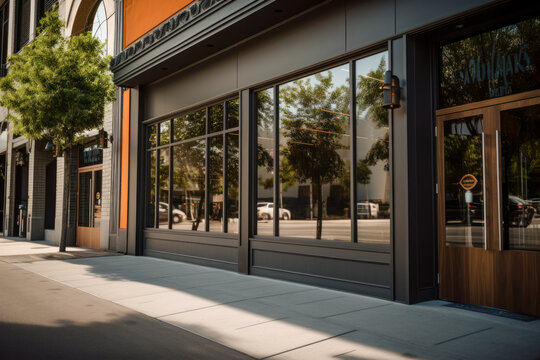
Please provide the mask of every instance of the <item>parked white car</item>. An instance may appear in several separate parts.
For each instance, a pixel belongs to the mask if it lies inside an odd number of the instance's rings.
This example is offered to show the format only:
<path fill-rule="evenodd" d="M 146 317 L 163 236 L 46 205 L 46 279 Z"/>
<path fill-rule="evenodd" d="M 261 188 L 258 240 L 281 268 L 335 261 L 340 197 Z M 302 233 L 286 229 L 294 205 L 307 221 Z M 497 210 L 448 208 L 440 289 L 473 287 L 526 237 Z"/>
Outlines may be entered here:
<path fill-rule="evenodd" d="M 358 218 L 369 218 L 373 219 L 378 217 L 379 208 L 379 204 L 370 202 L 359 202 L 361 203 L 357 203 L 357 214 Z"/>
<path fill-rule="evenodd" d="M 179 223 L 187 219 L 187 218 L 186 214 L 182 211 L 174 207 L 173 206 L 172 213 L 172 219 L 174 224 Z M 160 221 L 166 221 L 168 217 L 168 204 L 165 202 L 160 202 L 159 205 L 159 217 Z"/>
<path fill-rule="evenodd" d="M 274 204 L 269 202 L 259 202 L 257 205 L 257 214 L 258 218 L 262 218 L 264 220 L 268 220 L 273 218 L 274 214 Z M 286 209 L 280 208 L 279 211 L 279 215 L 280 219 L 287 220 L 291 219 L 291 215 L 290 211 Z"/>

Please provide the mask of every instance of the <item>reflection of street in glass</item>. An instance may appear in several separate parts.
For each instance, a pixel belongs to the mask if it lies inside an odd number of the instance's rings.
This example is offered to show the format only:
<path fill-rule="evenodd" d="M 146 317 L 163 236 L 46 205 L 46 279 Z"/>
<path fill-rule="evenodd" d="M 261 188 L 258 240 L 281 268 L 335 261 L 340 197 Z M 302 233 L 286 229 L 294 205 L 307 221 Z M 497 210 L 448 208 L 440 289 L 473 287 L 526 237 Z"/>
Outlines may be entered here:
<path fill-rule="evenodd" d="M 454 245 L 480 247 L 484 247 L 483 222 L 479 220 L 474 222 L 470 227 L 463 223 L 453 222 L 446 223 L 446 241 L 447 245 Z M 540 218 L 533 218 L 532 222 L 527 227 L 515 225 L 512 225 L 508 228 L 509 236 L 508 248 L 515 249 L 540 250 Z"/>
<path fill-rule="evenodd" d="M 509 249 L 540 250 L 540 218 L 535 217 L 527 227 L 519 226 L 512 226 L 508 228 L 509 234 Z"/>
<path fill-rule="evenodd" d="M 369 220 L 358 220 L 358 242 L 369 243 L 389 243 L 390 233 L 389 219 L 377 219 Z M 302 238 L 315 239 L 316 233 L 316 220 L 291 220 L 287 221 L 280 221 L 280 230 L 286 229 L 288 237 Z M 351 241 L 350 228 L 350 220 L 324 220 L 322 240 Z M 261 220 L 257 222 L 258 229 L 263 229 L 263 233 L 270 233 L 274 222 Z"/>
<path fill-rule="evenodd" d="M 482 219 L 477 221 L 473 223 L 473 225 L 469 226 L 460 222 L 447 222 L 446 227 L 446 245 L 459 245 L 471 247 L 484 247 L 484 236 L 483 234 L 484 228 Z"/>

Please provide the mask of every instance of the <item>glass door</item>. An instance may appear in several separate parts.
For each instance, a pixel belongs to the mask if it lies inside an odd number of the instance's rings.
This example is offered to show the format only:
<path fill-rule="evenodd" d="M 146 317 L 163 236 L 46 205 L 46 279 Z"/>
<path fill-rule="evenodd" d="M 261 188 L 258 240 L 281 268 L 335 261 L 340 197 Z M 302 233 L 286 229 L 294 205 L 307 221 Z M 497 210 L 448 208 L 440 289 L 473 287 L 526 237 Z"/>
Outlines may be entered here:
<path fill-rule="evenodd" d="M 446 245 L 452 245 L 481 248 L 486 248 L 486 228 L 484 178 L 484 158 L 485 143 L 482 114 L 454 119 L 444 122 L 444 163 L 445 225 L 445 233 Z"/>
<path fill-rule="evenodd" d="M 499 164 L 500 170 L 502 223 L 501 248 L 511 250 L 540 251 L 540 104 L 500 111 L 500 135 L 497 131 L 497 140 L 500 145 L 500 159 Z"/>
<path fill-rule="evenodd" d="M 540 316 L 540 91 L 526 93 L 437 111 L 437 132 L 439 239 L 438 243 L 439 281 L 439 297 L 448 300 L 507 309 L 513 311 Z"/>

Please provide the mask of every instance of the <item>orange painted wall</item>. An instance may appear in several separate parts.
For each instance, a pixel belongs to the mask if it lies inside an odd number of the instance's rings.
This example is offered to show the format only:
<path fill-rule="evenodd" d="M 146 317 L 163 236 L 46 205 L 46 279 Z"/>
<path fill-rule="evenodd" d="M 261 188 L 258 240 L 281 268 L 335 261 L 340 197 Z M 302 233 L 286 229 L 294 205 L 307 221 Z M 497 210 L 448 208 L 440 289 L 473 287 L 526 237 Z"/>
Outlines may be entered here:
<path fill-rule="evenodd" d="M 124 0 L 123 39 L 123 47 L 125 48 L 164 21 L 190 4 L 195 0 Z"/>
<path fill-rule="evenodd" d="M 121 162 L 121 176 L 120 199 L 120 222 L 119 227 L 122 229 L 127 229 L 128 209 L 128 200 L 129 178 L 129 136 L 130 114 L 130 89 L 123 92 L 122 107 L 122 133 Z"/>

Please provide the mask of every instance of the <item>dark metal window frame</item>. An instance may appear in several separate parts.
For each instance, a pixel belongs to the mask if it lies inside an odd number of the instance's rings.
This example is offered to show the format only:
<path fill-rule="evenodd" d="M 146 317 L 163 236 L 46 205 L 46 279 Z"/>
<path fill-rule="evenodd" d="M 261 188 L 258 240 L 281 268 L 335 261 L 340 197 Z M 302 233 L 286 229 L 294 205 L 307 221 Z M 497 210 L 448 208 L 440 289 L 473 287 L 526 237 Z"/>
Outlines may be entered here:
<path fill-rule="evenodd" d="M 7 1 L 2 5 L 0 7 L 0 35 L 1 33 L 0 42 L 0 77 L 6 76 L 7 72 L 7 59 L 9 32 L 9 1 Z"/>
<path fill-rule="evenodd" d="M 376 48 L 371 51 L 347 60 L 333 62 L 323 67 L 316 68 L 270 84 L 252 89 L 250 112 L 253 118 L 254 129 L 251 135 L 253 139 L 250 144 L 250 150 L 256 154 L 257 148 L 258 129 L 256 97 L 257 92 L 272 89 L 273 93 L 274 119 L 274 175 L 273 180 L 274 184 L 278 184 L 279 172 L 279 87 L 296 80 L 348 64 L 349 66 L 350 114 L 351 143 L 350 141 L 351 161 L 350 179 L 351 184 L 355 184 L 357 155 L 356 150 L 356 122 L 357 118 L 356 109 L 356 61 L 384 52 L 388 52 L 388 69 L 391 69 L 391 50 L 385 46 L 384 48 Z M 356 202 L 356 186 L 350 186 L 351 218 L 351 241 L 340 241 L 320 239 L 283 237 L 279 236 L 279 206 L 274 206 L 274 235 L 257 235 L 257 188 L 254 184 L 250 200 L 251 208 L 256 210 L 250 212 L 250 218 L 251 230 L 250 237 L 259 240 L 284 243 L 295 243 L 307 245 L 315 245 L 325 247 L 342 247 L 347 248 L 352 247 L 360 250 L 389 252 L 392 248 L 394 233 L 393 229 L 394 223 L 394 207 L 393 150 L 392 144 L 393 136 L 393 115 L 389 114 L 389 166 L 391 193 L 390 216 L 390 231 L 389 242 L 384 244 L 373 244 L 358 242 L 357 213 L 352 207 L 353 202 Z M 258 156 L 254 156 L 250 165 L 251 170 L 250 179 L 256 184 L 258 167 L 256 161 Z M 279 197 L 279 189 L 274 185 L 274 205 Z"/>
<path fill-rule="evenodd" d="M 189 234 L 198 233 L 226 235 L 231 236 L 238 237 L 238 234 L 232 234 L 228 232 L 228 180 L 227 168 L 228 160 L 228 134 L 236 132 L 240 135 L 240 124 L 231 128 L 227 127 L 229 111 L 228 103 L 237 100 L 239 103 L 239 95 L 234 96 L 230 96 L 222 100 L 180 112 L 168 117 L 158 119 L 154 121 L 144 122 L 145 130 L 145 142 L 144 146 L 146 155 L 156 150 L 156 158 L 155 171 L 156 177 L 155 181 L 154 206 L 154 227 L 149 227 L 144 224 L 144 229 L 155 229 L 179 232 Z M 205 139 L 205 193 L 204 197 L 205 205 L 205 227 L 204 231 L 197 231 L 172 229 L 172 211 L 173 165 L 172 156 L 174 147 L 186 143 L 192 142 Z M 223 182 L 223 226 L 220 232 L 214 231 L 210 232 L 210 214 L 208 210 L 211 203 L 209 188 L 209 154 L 210 146 L 209 139 L 215 137 L 221 136 L 223 145 L 223 162 L 222 166 Z M 168 200 L 169 206 L 168 221 L 168 225 L 166 229 L 159 229 L 159 181 L 158 177 L 160 162 L 160 151 L 163 149 L 169 149 L 169 187 Z M 174 141 L 174 118 L 185 115 L 205 109 L 205 134 L 187 139 Z M 210 132 L 210 109 L 217 105 L 223 105 L 223 130 L 214 132 Z M 160 145 L 160 137 L 159 124 L 170 120 L 169 133 L 170 140 L 168 144 Z M 147 142 L 150 127 L 155 127 L 156 135 L 156 146 L 150 147 Z M 150 170 L 149 156 L 145 156 L 145 168 Z M 145 190 L 145 205 L 149 204 L 148 192 Z M 148 183 L 149 179 L 145 179 L 145 189 L 148 189 Z M 147 205 L 144 210 L 147 211 Z"/>

